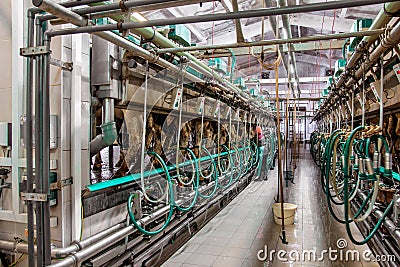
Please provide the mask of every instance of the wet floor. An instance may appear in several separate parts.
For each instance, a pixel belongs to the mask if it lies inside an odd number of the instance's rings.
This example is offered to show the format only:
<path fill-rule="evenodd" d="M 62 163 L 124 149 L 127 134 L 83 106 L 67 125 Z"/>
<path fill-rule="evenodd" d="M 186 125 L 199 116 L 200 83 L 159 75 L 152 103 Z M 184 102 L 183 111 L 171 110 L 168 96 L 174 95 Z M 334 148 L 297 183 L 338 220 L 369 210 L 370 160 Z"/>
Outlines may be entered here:
<path fill-rule="evenodd" d="M 101 150 L 100 153 L 92 158 L 91 183 L 92 184 L 101 182 L 109 180 L 115 178 L 114 175 L 119 169 L 116 165 L 120 159 L 120 146 L 112 146 L 113 152 L 112 150 L 113 161 L 111 162 L 109 161 L 110 157 L 110 153 L 109 147 Z"/>
<path fill-rule="evenodd" d="M 326 205 L 325 196 L 319 183 L 319 172 L 307 150 L 301 150 L 300 159 L 295 175 L 294 184 L 289 183 L 289 187 L 285 189 L 286 202 L 295 203 L 298 207 L 294 225 L 286 226 L 287 246 L 280 241 L 281 228 L 273 222 L 272 205 L 275 201 L 278 188 L 276 169 L 271 171 L 267 181 L 255 181 L 237 197 L 202 229 L 183 247 L 178 251 L 166 262 L 162 266 L 166 267 L 189 266 L 221 266 L 225 267 L 246 266 L 250 267 L 267 266 L 361 266 L 380 266 L 376 263 L 363 261 L 361 256 L 359 261 L 349 253 L 348 259 L 351 260 L 346 262 L 346 251 L 353 250 L 362 255 L 363 251 L 368 250 L 368 246 L 354 246 L 349 240 L 344 226 L 336 222 L 330 215 Z M 355 226 L 352 230 L 357 240 L 363 238 Z M 330 247 L 332 251 L 331 258 L 325 253 L 321 258 L 322 250 L 329 250 Z M 265 257 L 265 249 L 270 254 L 272 250 L 276 251 L 270 259 Z M 287 253 L 278 257 L 276 253 L 281 249 Z M 340 250 L 337 246 L 338 240 L 344 248 Z M 343 261 L 339 261 L 341 252 Z"/>

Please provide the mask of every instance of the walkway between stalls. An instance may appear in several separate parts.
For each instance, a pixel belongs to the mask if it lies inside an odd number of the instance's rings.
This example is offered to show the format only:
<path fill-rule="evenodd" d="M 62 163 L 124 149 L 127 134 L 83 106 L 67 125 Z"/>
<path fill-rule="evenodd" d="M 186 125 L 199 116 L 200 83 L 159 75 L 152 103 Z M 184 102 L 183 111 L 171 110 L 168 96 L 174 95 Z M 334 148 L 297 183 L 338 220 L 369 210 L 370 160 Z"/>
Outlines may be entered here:
<path fill-rule="evenodd" d="M 344 226 L 334 221 L 327 208 L 325 196 L 319 183 L 319 172 L 310 155 L 308 150 L 301 150 L 299 163 L 295 175 L 294 184 L 290 184 L 285 190 L 286 201 L 298 205 L 298 209 L 295 219 L 295 225 L 286 226 L 288 245 L 283 245 L 279 237 L 281 228 L 273 222 L 272 207 L 277 190 L 277 169 L 270 171 L 267 181 L 262 180 L 254 182 L 247 188 L 203 228 L 183 247 L 179 250 L 166 262 L 161 266 L 166 267 L 188 266 L 193 267 L 199 266 L 234 267 L 244 266 L 248 267 L 269 266 L 352 266 L 359 267 L 380 266 L 375 262 L 331 262 L 328 258 L 322 262 L 312 261 L 283 262 L 276 259 L 272 261 L 260 261 L 256 255 L 267 246 L 269 251 L 273 250 L 298 251 L 301 256 L 303 250 L 312 250 L 315 246 L 318 256 L 322 250 L 330 248 L 337 249 L 337 241 L 344 238 L 347 242 L 347 249 L 357 249 L 361 252 L 369 248 L 365 246 L 355 246 L 349 241 Z M 361 239 L 361 235 L 354 226 L 353 230 L 357 239 Z"/>

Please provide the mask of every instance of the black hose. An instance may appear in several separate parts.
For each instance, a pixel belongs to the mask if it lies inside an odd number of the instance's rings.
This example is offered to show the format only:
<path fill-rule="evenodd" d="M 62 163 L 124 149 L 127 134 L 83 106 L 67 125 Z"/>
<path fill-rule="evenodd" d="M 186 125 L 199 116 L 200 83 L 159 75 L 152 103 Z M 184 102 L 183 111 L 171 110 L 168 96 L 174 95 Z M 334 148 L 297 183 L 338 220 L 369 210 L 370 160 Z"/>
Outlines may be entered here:
<path fill-rule="evenodd" d="M 1 179 L 0 190 L 0 199 L 1 199 L 3 188 L 2 186 L 4 185 L 4 179 Z"/>
<path fill-rule="evenodd" d="M 10 264 L 8 259 L 5 253 L 4 253 L 0 251 L 0 261 L 3 267 L 8 267 Z"/>

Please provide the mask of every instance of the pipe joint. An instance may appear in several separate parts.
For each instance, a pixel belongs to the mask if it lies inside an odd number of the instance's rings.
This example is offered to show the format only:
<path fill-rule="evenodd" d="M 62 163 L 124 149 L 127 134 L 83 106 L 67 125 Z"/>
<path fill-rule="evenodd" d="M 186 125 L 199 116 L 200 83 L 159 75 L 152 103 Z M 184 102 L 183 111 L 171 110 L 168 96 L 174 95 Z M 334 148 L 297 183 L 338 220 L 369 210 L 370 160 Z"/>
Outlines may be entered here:
<path fill-rule="evenodd" d="M 397 9 L 397 11 L 391 12 L 392 11 L 388 11 L 388 7 L 386 6 L 389 4 L 384 4 L 383 11 L 388 17 L 399 17 L 400 15 L 400 9 Z"/>
<path fill-rule="evenodd" d="M 91 141 L 90 146 L 90 153 L 91 157 L 92 157 L 102 150 L 104 148 L 113 144 L 116 139 L 117 139 L 118 135 L 115 122 L 108 122 L 101 125 L 102 132 L 103 133 L 98 135 Z"/>
<path fill-rule="evenodd" d="M 101 125 L 102 133 L 102 138 L 106 145 L 108 146 L 112 145 L 117 138 L 118 134 L 117 135 L 116 123 L 114 122 L 109 122 Z"/>

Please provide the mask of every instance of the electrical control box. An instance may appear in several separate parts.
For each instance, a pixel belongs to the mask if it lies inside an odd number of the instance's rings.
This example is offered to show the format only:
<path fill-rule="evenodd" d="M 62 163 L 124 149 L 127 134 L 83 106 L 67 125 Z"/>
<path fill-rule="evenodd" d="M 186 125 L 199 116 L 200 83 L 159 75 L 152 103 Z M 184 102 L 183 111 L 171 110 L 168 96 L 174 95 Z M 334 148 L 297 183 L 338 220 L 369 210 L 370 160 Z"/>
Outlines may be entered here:
<path fill-rule="evenodd" d="M 373 20 L 372 19 L 368 19 L 364 18 L 363 19 L 359 19 L 354 22 L 352 27 L 351 32 L 359 32 L 368 30 L 372 24 Z M 354 50 L 358 44 L 362 37 L 351 37 L 350 40 L 350 48 L 351 46 Z"/>
<path fill-rule="evenodd" d="M 330 90 L 333 83 L 334 83 L 333 78 L 334 77 L 329 77 L 327 81 L 326 87 L 329 91 Z"/>
<path fill-rule="evenodd" d="M 191 74 L 197 77 L 202 79 L 203 78 L 203 74 L 202 74 L 199 72 L 190 67 L 187 67 L 186 71 Z"/>
<path fill-rule="evenodd" d="M 177 24 L 179 25 L 171 25 L 169 26 L 169 30 L 168 37 L 173 40 L 179 44 L 183 46 L 191 46 L 191 33 L 189 29 L 185 26 L 181 24 Z"/>
<path fill-rule="evenodd" d="M 91 69 L 91 84 L 96 90 L 96 96 L 101 99 L 106 98 L 122 99 L 122 87 L 120 81 L 121 74 L 122 68 L 122 63 L 120 59 L 120 48 L 117 46 L 101 38 L 94 35 L 92 38 L 92 53 L 91 62 L 92 60 Z"/>
<path fill-rule="evenodd" d="M 335 66 L 335 74 L 334 72 L 335 77 L 339 77 L 341 74 L 345 69 L 346 63 L 347 61 L 343 59 L 340 59 L 336 61 Z"/>
<path fill-rule="evenodd" d="M 226 75 L 228 72 L 228 67 L 226 62 L 220 58 L 209 59 L 209 66 L 217 72 L 222 73 L 220 74 Z"/>
<path fill-rule="evenodd" d="M 12 144 L 12 124 L 10 123 L 4 122 L 0 122 L 0 146 L 11 146 Z"/>
<path fill-rule="evenodd" d="M 344 52 L 345 54 L 343 55 L 344 59 L 349 60 L 353 54 L 355 50 L 354 48 L 349 45 L 347 45 L 346 47 L 345 45 Z"/>
<path fill-rule="evenodd" d="M 260 95 L 260 83 L 257 81 L 258 82 L 254 83 L 248 85 L 248 89 L 250 94 L 251 95 L 256 97 Z"/>
<path fill-rule="evenodd" d="M 245 82 L 244 78 L 240 77 L 239 77 L 235 79 L 234 84 L 235 85 L 239 88 L 242 89 L 246 88 L 245 87 Z"/>
<path fill-rule="evenodd" d="M 328 88 L 324 88 L 321 94 L 323 98 L 324 97 L 327 97 L 329 94 L 330 89 Z"/>

